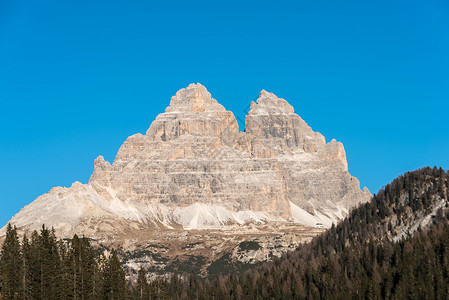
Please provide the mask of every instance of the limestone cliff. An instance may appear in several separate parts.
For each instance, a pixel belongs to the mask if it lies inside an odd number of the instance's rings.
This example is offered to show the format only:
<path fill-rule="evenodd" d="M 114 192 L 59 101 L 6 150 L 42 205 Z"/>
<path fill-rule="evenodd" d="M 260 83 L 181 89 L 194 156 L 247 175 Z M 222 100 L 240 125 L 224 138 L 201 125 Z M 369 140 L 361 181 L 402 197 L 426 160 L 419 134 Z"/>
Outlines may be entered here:
<path fill-rule="evenodd" d="M 71 188 L 54 188 L 47 194 L 41 196 L 14 216 L 10 222 L 25 230 L 38 228 L 43 224 L 55 227 L 59 235 L 68 236 L 77 233 L 100 237 L 104 235 L 118 235 L 128 227 L 135 229 L 164 227 L 203 228 L 245 223 L 292 222 L 312 226 L 319 222 L 329 226 L 346 215 L 350 208 L 368 200 L 372 196 L 367 189 L 361 190 L 359 181 L 348 173 L 345 151 L 342 144 L 333 140 L 327 143 L 321 134 L 312 130 L 294 111 L 293 107 L 285 100 L 265 91 L 261 92 L 257 103 L 251 103 L 251 108 L 246 118 L 245 132 L 239 132 L 235 116 L 216 101 L 203 85 L 193 84 L 177 92 L 170 102 L 170 106 L 152 123 L 145 135 L 137 134 L 130 136 L 120 148 L 113 163 L 106 162 L 101 155 L 95 160 L 93 173 L 88 184 L 75 183 Z"/>

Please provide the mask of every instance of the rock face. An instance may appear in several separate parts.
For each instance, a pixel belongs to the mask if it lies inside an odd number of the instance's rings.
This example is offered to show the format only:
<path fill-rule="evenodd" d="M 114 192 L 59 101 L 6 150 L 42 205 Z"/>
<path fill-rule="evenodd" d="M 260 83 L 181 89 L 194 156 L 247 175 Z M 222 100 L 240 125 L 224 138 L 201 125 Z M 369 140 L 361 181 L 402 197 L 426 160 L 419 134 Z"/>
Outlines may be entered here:
<path fill-rule="evenodd" d="M 24 230 L 37 229 L 44 223 L 48 226 L 54 226 L 60 236 L 70 236 L 77 233 L 93 236 L 120 234 L 120 228 L 129 227 L 136 229 L 143 228 L 205 228 L 236 224 L 279 222 L 292 222 L 310 226 L 320 223 L 327 227 L 347 214 L 350 208 L 368 200 L 372 196 L 366 188 L 362 191 L 358 180 L 349 174 L 345 151 L 342 144 L 333 140 L 327 143 L 321 134 L 312 130 L 294 111 L 293 107 L 285 100 L 265 91 L 261 92 L 257 103 L 252 102 L 250 111 L 246 118 L 245 132 L 239 132 L 237 121 L 232 112 L 228 111 L 214 99 L 203 85 L 192 84 L 176 93 L 166 110 L 156 118 L 145 135 L 137 134 L 130 136 L 120 148 L 112 165 L 101 156 L 95 160 L 93 173 L 88 184 L 75 183 L 71 188 L 54 188 L 48 194 L 42 195 L 12 218 L 11 222 Z"/>

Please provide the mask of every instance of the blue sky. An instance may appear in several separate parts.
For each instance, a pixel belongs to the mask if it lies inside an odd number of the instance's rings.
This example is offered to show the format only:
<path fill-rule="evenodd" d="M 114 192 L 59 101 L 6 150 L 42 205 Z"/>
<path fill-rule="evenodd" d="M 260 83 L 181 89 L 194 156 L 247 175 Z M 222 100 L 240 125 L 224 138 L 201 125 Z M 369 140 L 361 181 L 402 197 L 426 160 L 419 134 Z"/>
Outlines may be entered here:
<path fill-rule="evenodd" d="M 329 140 L 334 138 L 342 142 L 346 149 L 350 172 L 374 193 L 401 173 L 428 165 L 449 168 L 449 1 L 404 1 L 222 1 L 35 1 L 1 0 L 0 8 L 0 227 L 24 206 L 55 186 L 69 186 L 75 181 L 87 182 L 92 171 L 94 159 L 100 154 L 111 162 L 126 137 L 138 132 L 144 133 L 157 115 L 163 111 L 177 90 L 197 81 L 205 85 L 216 99 L 239 118 L 244 118 L 247 106 L 263 88 L 288 100 L 303 119 L 316 131 L 320 132 Z"/>

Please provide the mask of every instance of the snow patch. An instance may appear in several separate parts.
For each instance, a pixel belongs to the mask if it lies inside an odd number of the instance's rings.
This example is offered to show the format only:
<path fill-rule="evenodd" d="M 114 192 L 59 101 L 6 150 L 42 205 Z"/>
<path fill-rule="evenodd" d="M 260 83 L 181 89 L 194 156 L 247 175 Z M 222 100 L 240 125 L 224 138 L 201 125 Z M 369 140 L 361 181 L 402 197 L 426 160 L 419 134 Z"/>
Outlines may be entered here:
<path fill-rule="evenodd" d="M 316 214 L 314 215 L 310 214 L 310 213 L 291 202 L 289 200 L 291 210 L 292 218 L 294 222 L 302 224 L 306 226 L 316 226 L 318 222 L 319 223 L 323 224 L 324 227 L 329 228 L 332 226 L 332 219 L 318 212 L 313 212 Z"/>

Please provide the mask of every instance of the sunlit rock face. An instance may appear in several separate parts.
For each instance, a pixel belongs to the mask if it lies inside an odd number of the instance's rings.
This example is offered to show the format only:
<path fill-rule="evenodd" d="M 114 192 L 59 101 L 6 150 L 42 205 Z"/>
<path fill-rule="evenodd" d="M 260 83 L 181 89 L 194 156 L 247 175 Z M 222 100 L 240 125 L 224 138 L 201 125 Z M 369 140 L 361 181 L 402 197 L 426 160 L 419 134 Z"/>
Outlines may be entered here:
<path fill-rule="evenodd" d="M 327 143 L 321 134 L 312 130 L 294 111 L 287 101 L 263 90 L 256 103 L 252 102 L 250 111 L 246 117 L 245 132 L 239 132 L 238 124 L 234 115 L 215 100 L 202 84 L 192 84 L 172 97 L 169 107 L 153 121 L 145 135 L 137 134 L 130 136 L 121 146 L 113 163 L 106 162 L 101 155 L 94 161 L 94 171 L 87 185 L 78 183 L 69 188 L 56 188 L 38 198 L 12 218 L 11 222 L 24 229 L 37 229 L 44 223 L 48 226 L 54 226 L 58 234 L 65 236 L 81 233 L 97 236 L 126 233 L 127 228 L 204 228 L 253 223 L 258 224 L 272 222 L 294 222 L 310 226 L 320 223 L 329 226 L 345 216 L 352 207 L 368 200 L 371 196 L 367 189 L 361 190 L 359 181 L 348 173 L 345 151 L 342 144 L 333 140 Z"/>

